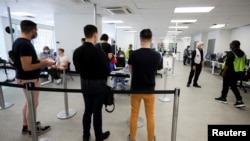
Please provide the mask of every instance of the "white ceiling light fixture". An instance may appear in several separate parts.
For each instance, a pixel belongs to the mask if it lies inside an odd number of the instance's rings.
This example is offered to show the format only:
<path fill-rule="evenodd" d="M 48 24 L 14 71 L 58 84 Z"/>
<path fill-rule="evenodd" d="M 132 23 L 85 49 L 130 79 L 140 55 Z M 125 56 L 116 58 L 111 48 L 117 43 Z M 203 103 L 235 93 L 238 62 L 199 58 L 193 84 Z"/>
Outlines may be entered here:
<path fill-rule="evenodd" d="M 11 12 L 11 15 L 16 16 L 24 17 L 35 18 L 36 15 L 26 12 Z"/>
<path fill-rule="evenodd" d="M 214 24 L 214 25 L 209 28 L 220 28 L 225 27 L 225 24 Z"/>
<path fill-rule="evenodd" d="M 169 33 L 182 33 L 182 31 L 166 31 Z"/>
<path fill-rule="evenodd" d="M 112 24 L 117 23 L 125 23 L 123 21 L 119 20 L 108 20 L 106 21 L 101 21 L 104 23 L 114 23 Z"/>
<path fill-rule="evenodd" d="M 213 9 L 215 8 L 213 7 L 177 7 L 179 8 L 175 8 L 174 13 L 205 13 L 209 12 Z"/>
<path fill-rule="evenodd" d="M 169 26 L 170 29 L 184 29 L 188 28 L 188 26 Z"/>
<path fill-rule="evenodd" d="M 132 30 L 126 30 L 126 32 L 135 33 L 138 31 Z"/>
<path fill-rule="evenodd" d="M 171 20 L 171 23 L 193 23 L 197 21 L 196 19 L 192 20 Z"/>
<path fill-rule="evenodd" d="M 116 26 L 116 28 L 121 29 L 129 29 L 133 27 L 129 26 Z"/>

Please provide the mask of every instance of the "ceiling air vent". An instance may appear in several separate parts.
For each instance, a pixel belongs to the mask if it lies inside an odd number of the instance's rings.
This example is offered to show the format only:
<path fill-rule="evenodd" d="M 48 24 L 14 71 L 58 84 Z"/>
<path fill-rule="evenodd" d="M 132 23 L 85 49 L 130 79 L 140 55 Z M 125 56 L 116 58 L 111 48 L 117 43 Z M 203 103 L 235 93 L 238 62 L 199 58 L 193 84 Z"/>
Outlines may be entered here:
<path fill-rule="evenodd" d="M 107 7 L 106 10 L 113 15 L 122 14 L 131 14 L 132 12 L 126 7 Z"/>

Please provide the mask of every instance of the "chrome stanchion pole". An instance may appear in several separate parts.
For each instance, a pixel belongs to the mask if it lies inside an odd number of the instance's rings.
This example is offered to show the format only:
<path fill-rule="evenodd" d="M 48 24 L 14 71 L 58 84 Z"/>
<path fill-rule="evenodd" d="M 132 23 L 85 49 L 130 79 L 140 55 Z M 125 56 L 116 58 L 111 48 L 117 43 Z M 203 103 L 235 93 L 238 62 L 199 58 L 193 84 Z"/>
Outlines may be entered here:
<path fill-rule="evenodd" d="M 166 90 L 167 81 L 168 69 L 169 68 L 164 68 L 164 90 Z M 167 94 L 163 94 L 165 95 L 159 97 L 159 100 L 165 102 L 169 102 L 170 100 L 167 96 Z"/>
<path fill-rule="evenodd" d="M 67 92 L 64 92 L 64 99 L 65 107 L 65 111 L 62 111 L 57 114 L 57 118 L 61 119 L 65 119 L 73 117 L 76 113 L 76 110 L 74 109 L 69 109 L 68 104 L 68 96 Z M 64 89 L 67 89 L 67 85 L 66 74 L 65 68 L 63 71 L 63 79 Z"/>
<path fill-rule="evenodd" d="M 38 141 L 37 131 L 36 118 L 36 114 L 34 106 L 33 94 L 32 90 L 28 90 L 29 87 L 34 87 L 34 83 L 26 83 L 25 86 L 26 86 L 26 90 L 28 91 L 27 99 L 29 111 L 29 115 L 31 128 L 32 137 L 32 141 Z"/>
<path fill-rule="evenodd" d="M 5 102 L 2 89 L 2 86 L 0 86 L 0 110 L 8 108 L 14 105 L 15 104 L 11 103 Z"/>
<path fill-rule="evenodd" d="M 172 125 L 171 137 L 171 141 L 176 141 L 177 127 L 178 114 L 179 102 L 180 90 L 179 88 L 175 88 L 174 100 L 173 109 Z"/>

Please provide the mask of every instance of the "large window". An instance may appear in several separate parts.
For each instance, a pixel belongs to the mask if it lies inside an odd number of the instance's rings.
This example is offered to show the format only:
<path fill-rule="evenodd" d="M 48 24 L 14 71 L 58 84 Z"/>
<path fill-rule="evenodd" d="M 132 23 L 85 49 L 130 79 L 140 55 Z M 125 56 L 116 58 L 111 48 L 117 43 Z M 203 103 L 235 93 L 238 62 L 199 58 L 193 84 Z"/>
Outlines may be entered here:
<path fill-rule="evenodd" d="M 38 54 L 41 52 L 42 52 L 44 46 L 48 46 L 51 50 L 55 51 L 55 47 L 54 32 L 52 28 L 50 29 L 43 28 L 38 26 L 37 29 L 38 27 L 38 36 L 37 38 L 32 40 L 32 42 Z M 20 25 L 14 24 L 13 25 L 14 30 L 15 28 L 14 39 L 14 40 L 18 38 L 19 37 L 20 37 L 21 32 Z"/>

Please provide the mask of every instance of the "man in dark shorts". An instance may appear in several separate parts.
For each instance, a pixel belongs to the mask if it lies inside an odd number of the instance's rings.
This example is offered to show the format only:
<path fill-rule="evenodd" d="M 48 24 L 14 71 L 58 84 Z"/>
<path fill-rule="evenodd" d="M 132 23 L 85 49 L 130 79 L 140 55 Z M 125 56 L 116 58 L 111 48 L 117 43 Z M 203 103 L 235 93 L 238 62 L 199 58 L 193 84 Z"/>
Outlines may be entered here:
<path fill-rule="evenodd" d="M 33 22 L 28 20 L 25 20 L 21 21 L 21 34 L 20 38 L 16 39 L 14 43 L 12 48 L 15 55 L 17 59 L 16 70 L 16 78 L 17 84 L 22 84 L 30 82 L 34 82 L 36 88 L 40 86 L 39 74 L 40 76 L 40 68 L 51 66 L 55 63 L 54 62 L 48 59 L 44 59 L 38 60 L 37 54 L 33 45 L 31 42 L 32 39 L 36 38 L 37 34 L 37 28 L 36 23 Z M 24 89 L 23 88 L 26 99 L 26 101 L 22 110 L 23 118 L 23 126 L 22 133 L 31 135 L 31 128 L 29 116 L 29 110 L 27 102 L 27 97 L 28 93 L 26 89 Z M 40 126 L 40 122 L 37 122 L 37 125 L 39 125 L 39 128 L 37 130 L 38 135 L 46 132 L 51 129 L 50 126 L 43 126 L 45 127 Z M 35 112 L 37 111 L 38 101 L 39 95 L 39 91 L 33 91 L 34 104 Z"/>
<path fill-rule="evenodd" d="M 102 109 L 105 96 L 106 86 L 107 77 L 109 73 L 109 69 L 108 67 L 105 53 L 99 48 L 96 48 L 94 45 L 98 37 L 98 32 L 96 26 L 92 25 L 86 25 L 84 28 L 84 32 L 86 39 L 84 45 L 80 46 L 74 51 L 73 58 L 73 62 L 75 66 L 76 71 L 80 73 L 81 79 L 81 87 L 83 94 L 85 106 L 85 110 L 83 116 L 82 122 L 83 126 L 83 141 L 89 141 L 90 139 L 91 118 L 93 113 L 93 124 L 95 133 L 96 141 L 102 141 L 108 138 L 110 134 L 110 131 L 102 132 Z"/>

